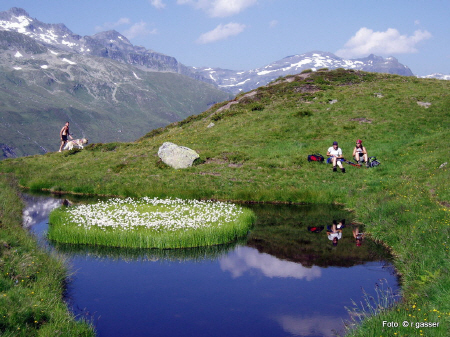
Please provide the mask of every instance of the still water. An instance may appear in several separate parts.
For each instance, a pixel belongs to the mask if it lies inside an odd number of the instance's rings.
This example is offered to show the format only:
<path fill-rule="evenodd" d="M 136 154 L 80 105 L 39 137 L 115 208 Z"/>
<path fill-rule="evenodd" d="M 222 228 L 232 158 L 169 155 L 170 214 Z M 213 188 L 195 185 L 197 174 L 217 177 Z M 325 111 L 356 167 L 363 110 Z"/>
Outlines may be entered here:
<path fill-rule="evenodd" d="M 119 336 L 209 336 L 250 336 L 334 336 L 336 332 L 343 333 L 343 321 L 350 319 L 346 307 L 353 307 L 352 301 L 363 302 L 363 290 L 375 296 L 375 287 L 381 283 L 398 291 L 398 281 L 385 250 L 366 238 L 357 246 L 353 233 L 357 226 L 352 225 L 353 215 L 336 206 L 313 205 L 303 206 L 273 205 L 249 205 L 257 215 L 258 222 L 246 238 L 236 243 L 206 248 L 169 250 L 134 250 L 54 244 L 46 240 L 49 212 L 60 205 L 62 200 L 46 196 L 25 195 L 27 207 L 24 213 L 24 223 L 47 249 L 57 251 L 66 256 L 72 275 L 69 281 L 66 299 L 69 306 L 76 315 L 92 321 L 96 328 L 98 336 L 112 337 Z M 327 225 L 346 218 L 346 226 L 337 245 L 333 244 L 326 233 Z"/>

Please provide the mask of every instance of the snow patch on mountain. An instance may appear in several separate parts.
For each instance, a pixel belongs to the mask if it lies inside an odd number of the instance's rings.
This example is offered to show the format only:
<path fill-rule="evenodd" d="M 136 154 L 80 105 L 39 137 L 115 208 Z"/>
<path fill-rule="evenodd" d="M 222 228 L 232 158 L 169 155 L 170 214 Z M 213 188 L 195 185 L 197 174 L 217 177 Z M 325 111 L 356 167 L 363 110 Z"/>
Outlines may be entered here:
<path fill-rule="evenodd" d="M 33 20 L 26 16 L 22 15 L 20 16 L 16 16 L 14 20 L 12 21 L 0 20 L 0 27 L 4 30 L 11 30 L 16 31 L 20 33 L 26 33 L 27 31 L 26 27 L 27 27 L 31 24 Z"/>
<path fill-rule="evenodd" d="M 445 80 L 450 80 L 450 75 L 446 75 L 439 73 L 434 73 L 434 74 L 423 76 L 416 76 L 419 78 L 431 78 Z"/>
<path fill-rule="evenodd" d="M 76 63 L 72 61 L 65 58 L 64 58 L 61 60 L 72 65 L 76 65 Z"/>

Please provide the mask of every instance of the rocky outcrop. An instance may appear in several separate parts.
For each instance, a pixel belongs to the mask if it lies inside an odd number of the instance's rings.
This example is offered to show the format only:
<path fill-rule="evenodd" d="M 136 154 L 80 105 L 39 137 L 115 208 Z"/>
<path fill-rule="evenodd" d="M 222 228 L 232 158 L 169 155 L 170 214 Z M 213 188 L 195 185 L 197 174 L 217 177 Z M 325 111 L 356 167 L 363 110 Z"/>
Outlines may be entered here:
<path fill-rule="evenodd" d="M 193 163 L 199 156 L 195 151 L 189 148 L 183 146 L 179 146 L 173 143 L 169 142 L 165 142 L 158 150 L 158 155 L 161 160 L 166 164 L 176 169 L 186 168 L 191 167 Z"/>
<path fill-rule="evenodd" d="M 418 101 L 417 104 L 422 107 L 427 108 L 429 108 L 431 105 L 432 104 L 428 102 L 424 102 Z"/>
<path fill-rule="evenodd" d="M 6 158 L 13 158 L 17 157 L 17 156 L 13 148 L 6 144 L 0 144 L 0 150 L 1 148 L 0 156 L 0 160 Z"/>

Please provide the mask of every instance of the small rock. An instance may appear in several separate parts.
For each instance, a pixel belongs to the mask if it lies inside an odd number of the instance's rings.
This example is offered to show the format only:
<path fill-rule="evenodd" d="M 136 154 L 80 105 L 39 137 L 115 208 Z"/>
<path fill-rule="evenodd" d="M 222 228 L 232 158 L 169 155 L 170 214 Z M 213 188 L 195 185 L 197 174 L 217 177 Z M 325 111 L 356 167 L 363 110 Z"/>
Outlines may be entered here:
<path fill-rule="evenodd" d="M 334 104 L 338 102 L 338 100 L 334 99 L 335 100 L 331 100 L 330 99 L 329 104 Z"/>
<path fill-rule="evenodd" d="M 207 128 L 211 128 L 215 126 L 215 125 L 212 121 L 207 127 Z"/>
<path fill-rule="evenodd" d="M 445 162 L 439 166 L 440 169 L 444 168 L 447 164 L 447 162 Z"/>
<path fill-rule="evenodd" d="M 420 106 L 427 108 L 431 106 L 431 103 L 427 102 L 422 102 L 418 101 L 417 104 Z"/>

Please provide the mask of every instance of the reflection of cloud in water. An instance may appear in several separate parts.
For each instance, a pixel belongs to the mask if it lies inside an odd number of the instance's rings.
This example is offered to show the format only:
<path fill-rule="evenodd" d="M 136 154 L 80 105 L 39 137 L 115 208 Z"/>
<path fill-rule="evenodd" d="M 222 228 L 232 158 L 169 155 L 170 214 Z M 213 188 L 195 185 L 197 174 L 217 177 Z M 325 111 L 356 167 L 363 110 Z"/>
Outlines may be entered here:
<path fill-rule="evenodd" d="M 336 336 L 335 331 L 343 328 L 342 318 L 338 317 L 328 316 L 296 316 L 283 315 L 274 318 L 282 327 L 285 331 L 295 336 L 322 336 L 327 337 Z"/>
<path fill-rule="evenodd" d="M 321 268 L 314 266 L 311 268 L 307 268 L 298 263 L 280 260 L 271 255 L 263 253 L 259 253 L 256 249 L 248 247 L 244 247 L 240 246 L 232 252 L 219 260 L 222 271 L 228 271 L 232 274 L 233 278 L 240 277 L 246 272 L 253 269 L 260 270 L 266 277 L 281 277 L 283 278 L 290 277 L 298 279 L 305 279 L 308 281 L 321 277 Z"/>
<path fill-rule="evenodd" d="M 51 211 L 61 205 L 61 201 L 53 198 L 33 198 L 27 201 L 27 205 L 23 213 L 23 225 L 26 227 L 30 227 L 42 221 L 46 220 Z"/>

